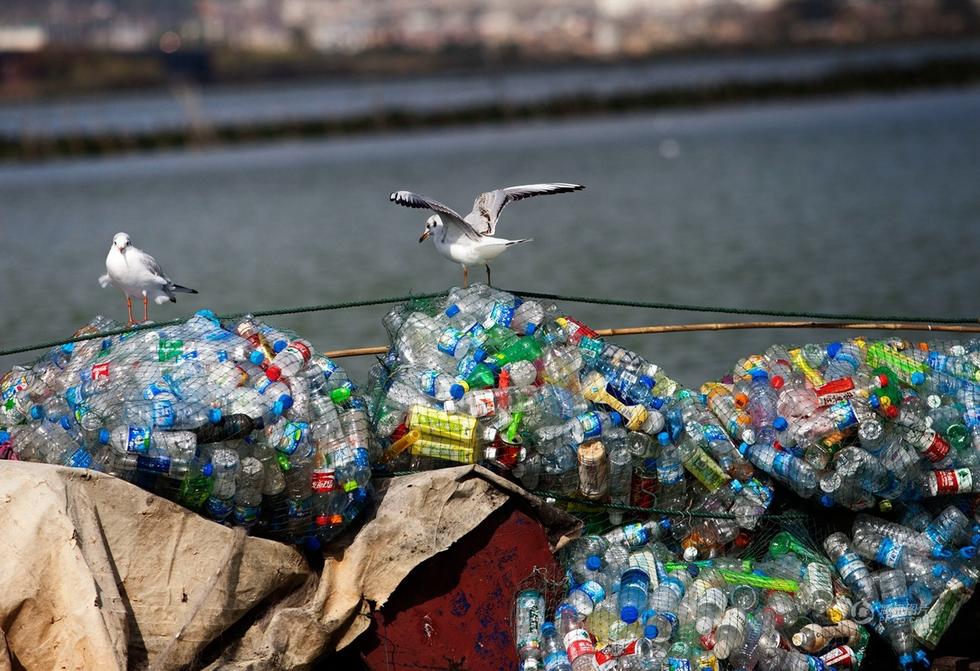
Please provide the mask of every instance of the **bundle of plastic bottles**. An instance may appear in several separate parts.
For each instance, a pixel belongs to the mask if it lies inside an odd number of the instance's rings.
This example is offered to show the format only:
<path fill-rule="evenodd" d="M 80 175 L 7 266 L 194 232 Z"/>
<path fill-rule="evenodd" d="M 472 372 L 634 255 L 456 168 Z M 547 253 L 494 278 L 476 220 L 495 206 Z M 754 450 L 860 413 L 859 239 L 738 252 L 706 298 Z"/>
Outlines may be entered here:
<path fill-rule="evenodd" d="M 928 669 L 928 657 L 923 649 L 933 649 L 952 623 L 962 605 L 972 596 L 980 570 L 980 563 L 976 558 L 980 526 L 952 504 L 934 517 L 921 507 L 914 505 L 906 509 L 902 525 L 863 514 L 855 516 L 851 537 L 839 532 L 829 535 L 822 545 L 855 600 L 855 608 L 872 627 L 889 641 L 902 669 L 911 669 L 917 665 Z"/>
<path fill-rule="evenodd" d="M 690 563 L 677 557 L 678 546 L 658 540 L 640 545 L 634 537 L 616 530 L 603 536 L 583 536 L 563 548 L 568 588 L 558 593 L 553 610 L 548 609 L 549 590 L 537 587 L 520 591 L 516 598 L 514 618 L 515 640 L 522 670 L 573 671 L 692 671 L 728 669 L 774 671 L 811 671 L 860 668 L 869 638 L 867 630 L 851 617 L 854 610 L 848 591 L 837 579 L 830 564 L 807 544 L 785 531 L 775 535 L 759 560 L 721 556 Z"/>
<path fill-rule="evenodd" d="M 444 301 L 397 306 L 384 318 L 392 345 L 384 362 L 372 369 L 368 397 L 377 438 L 387 443 L 380 460 L 394 470 L 415 470 L 479 462 L 511 474 L 528 489 L 550 492 L 560 504 L 563 496 L 606 506 L 606 525 L 622 523 L 624 512 L 653 505 L 682 510 L 701 509 L 730 518 L 693 526 L 685 541 L 689 560 L 721 550 L 751 528 L 772 500 L 772 488 L 755 478 L 753 468 L 697 394 L 681 388 L 655 364 L 598 336 L 594 330 L 549 305 L 477 284 L 465 289 L 453 288 Z"/>
<path fill-rule="evenodd" d="M 201 311 L 183 324 L 100 337 L 56 347 L 30 365 L 16 367 L 0 379 L 0 457 L 102 470 L 164 495 L 215 520 L 245 527 L 275 538 L 314 545 L 335 536 L 369 501 L 372 447 L 367 416 L 345 371 L 294 333 L 277 329 L 249 316 L 223 325 L 210 311 Z M 119 328 L 114 322 L 99 316 L 76 333 L 75 337 L 102 333 Z"/>
<path fill-rule="evenodd" d="M 793 349 L 773 345 L 763 356 L 752 356 L 738 362 L 730 379 L 704 384 L 700 390 L 706 402 L 750 462 L 802 496 L 817 499 L 826 506 L 839 505 L 857 510 L 869 508 L 882 501 L 913 500 L 932 496 L 980 491 L 980 341 L 911 343 L 900 340 L 869 341 L 858 339 L 821 345 L 809 344 Z"/>

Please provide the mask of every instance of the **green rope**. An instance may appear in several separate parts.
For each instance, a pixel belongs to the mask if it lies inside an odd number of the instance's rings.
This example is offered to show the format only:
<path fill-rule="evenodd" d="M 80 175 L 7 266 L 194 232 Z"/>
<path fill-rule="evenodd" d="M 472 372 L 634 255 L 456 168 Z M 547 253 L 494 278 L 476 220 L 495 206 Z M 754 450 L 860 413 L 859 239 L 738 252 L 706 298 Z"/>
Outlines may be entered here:
<path fill-rule="evenodd" d="M 943 318 L 935 317 L 882 316 L 878 315 L 793 311 L 751 308 L 739 308 L 711 306 L 594 298 L 533 292 L 510 291 L 523 297 L 625 307 L 746 315 L 763 315 L 770 316 L 853 321 L 886 322 L 940 323 L 949 324 L 973 324 L 980 323 L 980 318 L 972 317 Z"/>
<path fill-rule="evenodd" d="M 257 317 L 297 314 L 405 302 L 411 300 L 432 298 L 446 295 L 446 291 L 426 294 L 419 294 L 361 301 L 351 301 L 339 303 L 292 307 L 270 310 L 216 314 L 215 317 L 222 320 L 239 318 L 249 315 Z M 108 337 L 181 324 L 189 318 L 176 318 L 167 321 L 128 326 L 87 335 L 0 350 L 0 356 L 16 354 Z"/>
<path fill-rule="evenodd" d="M 761 315 L 815 319 L 880 322 L 890 321 L 924 323 L 967 324 L 979 323 L 980 319 L 961 317 L 953 318 L 890 316 L 773 310 L 752 308 L 738 308 L 608 299 L 522 291 L 510 291 L 515 294 L 525 297 L 571 302 L 638 308 L 748 315 Z M 250 314 L 257 317 L 296 314 L 400 303 L 413 300 L 434 298 L 444 296 L 446 291 L 366 300 L 283 308 L 270 310 L 231 313 L 216 315 L 219 319 L 236 319 Z M 22 353 L 100 338 L 181 324 L 187 318 L 179 318 L 163 322 L 131 326 L 107 331 L 100 333 L 4 349 L 0 351 L 0 356 Z"/>
<path fill-rule="evenodd" d="M 594 508 L 651 514 L 672 517 L 685 517 L 715 519 L 736 519 L 736 515 L 731 513 L 722 513 L 700 510 L 687 510 L 640 506 L 611 502 L 597 502 L 582 498 L 564 495 L 555 492 L 534 490 L 530 493 L 540 498 L 579 504 Z M 803 513 L 767 513 L 759 515 L 760 519 L 783 521 L 798 521 L 809 517 Z"/>

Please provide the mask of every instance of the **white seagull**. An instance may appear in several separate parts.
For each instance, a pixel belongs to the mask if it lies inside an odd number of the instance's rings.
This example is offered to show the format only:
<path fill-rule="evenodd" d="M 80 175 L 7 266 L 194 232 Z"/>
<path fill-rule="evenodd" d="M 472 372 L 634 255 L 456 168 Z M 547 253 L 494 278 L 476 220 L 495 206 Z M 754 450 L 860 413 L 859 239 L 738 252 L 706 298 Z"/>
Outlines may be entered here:
<path fill-rule="evenodd" d="M 418 242 L 423 243 L 429 236 L 434 236 L 434 244 L 441 255 L 463 266 L 463 286 L 468 284 L 468 266 L 482 264 L 486 267 L 488 285 L 490 281 L 490 271 L 489 262 L 500 254 L 509 246 L 532 241 L 528 239 L 511 240 L 493 237 L 501 211 L 510 202 L 540 195 L 567 193 L 584 189 L 582 185 L 566 183 L 544 183 L 509 187 L 486 192 L 479 195 L 474 202 L 472 211 L 464 217 L 440 202 L 408 191 L 397 191 L 390 194 L 391 201 L 402 206 L 432 210 L 437 213 L 427 219 L 425 228 Z"/>
<path fill-rule="evenodd" d="M 144 321 L 148 320 L 148 300 L 152 299 L 158 304 L 176 301 L 175 293 L 183 293 L 198 294 L 196 290 L 175 284 L 167 276 L 153 257 L 132 245 L 128 233 L 120 232 L 115 235 L 106 258 L 106 267 L 107 273 L 99 278 L 100 285 L 104 288 L 111 284 L 119 288 L 126 296 L 130 325 L 135 324 L 132 311 L 132 299 L 142 297 L 144 309 Z"/>

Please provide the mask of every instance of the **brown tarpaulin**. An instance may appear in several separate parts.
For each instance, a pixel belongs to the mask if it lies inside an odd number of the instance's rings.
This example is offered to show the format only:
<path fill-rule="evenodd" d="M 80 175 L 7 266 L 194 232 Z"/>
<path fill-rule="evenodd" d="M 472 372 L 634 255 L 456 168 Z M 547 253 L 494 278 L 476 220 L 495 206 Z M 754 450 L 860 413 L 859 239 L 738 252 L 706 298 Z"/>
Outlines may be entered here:
<path fill-rule="evenodd" d="M 477 526 L 511 496 L 525 497 L 536 510 L 553 543 L 578 531 L 577 522 L 480 467 L 466 466 L 379 481 L 377 511 L 345 546 L 326 554 L 322 575 L 315 574 L 295 549 L 221 526 L 121 480 L 93 472 L 38 464 L 0 462 L 0 600 L 0 669 L 174 669 L 199 666 L 211 659 L 210 669 L 308 669 L 321 654 L 346 646 L 369 626 L 368 612 L 381 605 L 415 566 L 442 551 Z M 234 636 L 226 636 L 201 658 L 206 645 L 235 624 Z"/>

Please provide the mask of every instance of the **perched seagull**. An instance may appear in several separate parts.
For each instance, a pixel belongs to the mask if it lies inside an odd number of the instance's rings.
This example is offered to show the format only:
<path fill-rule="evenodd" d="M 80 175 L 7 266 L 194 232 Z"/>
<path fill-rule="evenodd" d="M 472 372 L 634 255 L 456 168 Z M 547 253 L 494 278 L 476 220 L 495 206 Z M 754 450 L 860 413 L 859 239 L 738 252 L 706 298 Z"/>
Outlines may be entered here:
<path fill-rule="evenodd" d="M 144 310 L 144 321 L 148 320 L 148 300 L 152 299 L 158 304 L 176 301 L 175 293 L 183 293 L 198 294 L 196 290 L 175 284 L 166 275 L 153 257 L 132 245 L 128 233 L 120 232 L 114 236 L 106 261 L 107 273 L 99 278 L 100 285 L 104 288 L 111 284 L 116 286 L 126 295 L 130 326 L 135 323 L 132 312 L 132 298 L 142 296 Z"/>
<path fill-rule="evenodd" d="M 419 242 L 424 242 L 429 236 L 434 236 L 434 244 L 441 255 L 463 266 L 463 286 L 468 284 L 468 266 L 482 264 L 486 267 L 488 285 L 490 281 L 490 270 L 489 263 L 509 246 L 532 241 L 528 239 L 509 240 L 493 237 L 501 211 L 508 203 L 535 196 L 566 193 L 585 189 L 582 185 L 566 183 L 546 183 L 509 187 L 486 192 L 479 195 L 474 202 L 472 211 L 464 217 L 442 203 L 408 191 L 397 191 L 390 194 L 391 201 L 402 206 L 432 210 L 437 213 L 428 218 Z"/>

